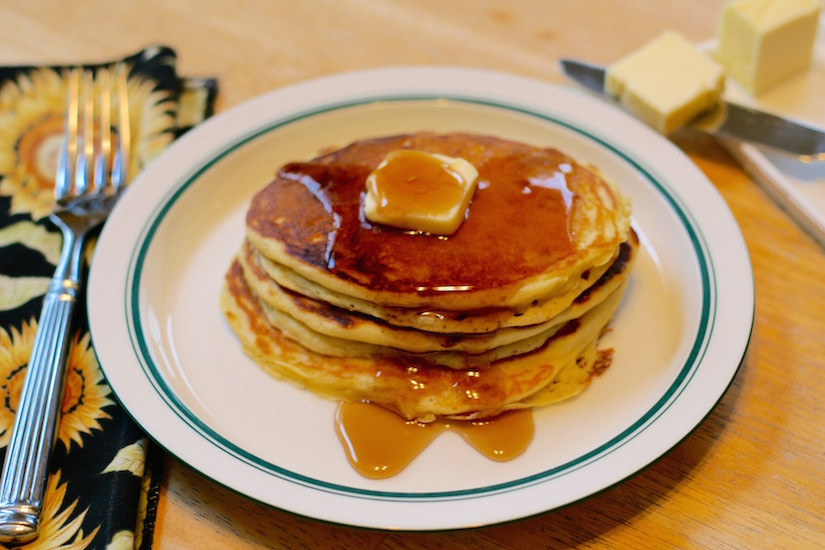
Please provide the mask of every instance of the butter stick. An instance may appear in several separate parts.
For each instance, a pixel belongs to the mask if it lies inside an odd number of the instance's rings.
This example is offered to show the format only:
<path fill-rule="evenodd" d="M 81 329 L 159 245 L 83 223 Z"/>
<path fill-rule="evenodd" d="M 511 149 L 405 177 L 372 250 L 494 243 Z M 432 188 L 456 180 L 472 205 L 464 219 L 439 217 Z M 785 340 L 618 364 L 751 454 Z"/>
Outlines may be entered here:
<path fill-rule="evenodd" d="M 675 32 L 667 31 L 643 47 L 608 67 L 605 82 L 605 91 L 616 99 L 628 110 L 663 134 L 668 134 L 684 125 L 701 113 L 715 106 L 724 89 L 724 70 L 720 65 Z"/>
<path fill-rule="evenodd" d="M 729 75 L 742 85 L 749 93 L 757 94 L 805 70 L 810 66 L 818 25 L 820 9 L 820 0 L 741 0 L 723 4 L 717 35 L 716 58 L 722 63 Z"/>

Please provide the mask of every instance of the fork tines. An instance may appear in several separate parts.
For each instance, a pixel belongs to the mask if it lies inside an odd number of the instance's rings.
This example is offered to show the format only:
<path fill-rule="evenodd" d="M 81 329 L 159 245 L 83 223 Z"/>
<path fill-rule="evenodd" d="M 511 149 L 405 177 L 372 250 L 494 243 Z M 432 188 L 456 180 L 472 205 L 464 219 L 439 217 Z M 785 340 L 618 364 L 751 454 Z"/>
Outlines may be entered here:
<path fill-rule="evenodd" d="M 88 192 L 107 193 L 116 193 L 127 183 L 129 162 L 128 153 L 131 141 L 127 90 L 127 67 L 124 63 L 94 68 L 70 68 L 65 77 L 67 84 L 67 101 L 65 115 L 65 136 L 59 155 L 55 191 L 58 200 Z"/>

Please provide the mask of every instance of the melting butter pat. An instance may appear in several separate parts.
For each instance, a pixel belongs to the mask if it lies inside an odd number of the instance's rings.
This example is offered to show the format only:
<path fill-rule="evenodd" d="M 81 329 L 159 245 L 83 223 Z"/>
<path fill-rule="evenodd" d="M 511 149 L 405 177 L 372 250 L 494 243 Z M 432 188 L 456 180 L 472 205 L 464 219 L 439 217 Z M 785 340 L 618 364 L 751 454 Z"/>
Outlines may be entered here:
<path fill-rule="evenodd" d="M 716 58 L 723 64 L 729 75 L 737 81 L 750 93 L 756 94 L 810 67 L 820 11 L 820 0 L 740 0 L 723 5 L 717 35 Z"/>
<path fill-rule="evenodd" d="M 605 92 L 617 99 L 625 108 L 662 133 L 667 134 L 683 126 L 698 115 L 716 106 L 719 98 L 724 90 L 724 70 L 718 63 L 697 49 L 678 34 L 668 31 L 635 52 L 608 67 L 605 80 Z"/>
<path fill-rule="evenodd" d="M 467 160 L 415 150 L 402 149 L 390 152 L 374 171 L 370 173 L 366 181 L 365 216 L 369 221 L 405 229 L 440 235 L 452 235 L 463 222 L 476 186 L 478 170 Z"/>

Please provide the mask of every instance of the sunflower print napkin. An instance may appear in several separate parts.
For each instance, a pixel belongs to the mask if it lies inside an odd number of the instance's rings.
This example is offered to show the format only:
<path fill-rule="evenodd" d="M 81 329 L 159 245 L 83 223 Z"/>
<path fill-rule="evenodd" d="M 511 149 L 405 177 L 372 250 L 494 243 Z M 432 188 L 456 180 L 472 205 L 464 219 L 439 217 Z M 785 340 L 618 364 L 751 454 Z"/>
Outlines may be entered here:
<path fill-rule="evenodd" d="M 106 382 L 96 358 L 86 316 L 85 299 L 82 295 L 75 311 L 57 440 L 50 463 L 41 533 L 37 540 L 20 548 L 150 548 L 157 502 L 162 454 L 119 405 Z M 54 203 L 54 179 L 67 93 L 63 67 L 0 67 L 0 458 L 4 458 L 40 313 L 41 304 L 59 256 L 62 239 L 60 232 L 47 220 Z M 212 114 L 217 87 L 215 79 L 183 79 L 176 74 L 176 53 L 168 47 L 152 47 L 123 59 L 129 68 L 128 86 L 133 142 L 130 171 L 132 177 L 182 133 Z M 91 259 L 95 242 L 93 238 L 86 250 L 87 261 Z"/>

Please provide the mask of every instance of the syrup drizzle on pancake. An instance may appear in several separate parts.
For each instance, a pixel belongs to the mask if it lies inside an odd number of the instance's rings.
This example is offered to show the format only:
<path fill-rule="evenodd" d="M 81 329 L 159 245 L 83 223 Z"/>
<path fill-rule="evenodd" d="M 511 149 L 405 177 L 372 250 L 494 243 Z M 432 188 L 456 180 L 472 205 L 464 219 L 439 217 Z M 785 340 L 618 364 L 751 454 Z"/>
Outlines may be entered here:
<path fill-rule="evenodd" d="M 536 149 L 515 144 L 489 155 L 471 150 L 453 151 L 456 145 L 433 138 L 428 148 L 431 152 L 447 155 L 460 153 L 479 170 L 478 184 L 467 219 L 452 236 L 436 238 L 426 235 L 410 235 L 409 231 L 371 223 L 361 215 L 365 179 L 376 163 L 375 159 L 398 147 L 400 139 L 384 143 L 379 141 L 350 150 L 344 149 L 312 161 L 291 163 L 283 167 L 273 182 L 252 201 L 247 220 L 251 227 L 262 236 L 283 243 L 289 254 L 345 280 L 349 280 L 374 290 L 423 295 L 439 295 L 508 286 L 541 273 L 575 252 L 570 225 L 571 211 L 577 207 L 573 190 L 599 178 L 590 170 L 578 165 L 563 153 L 550 149 Z M 277 224 L 270 221 L 284 219 L 289 222 Z"/>

